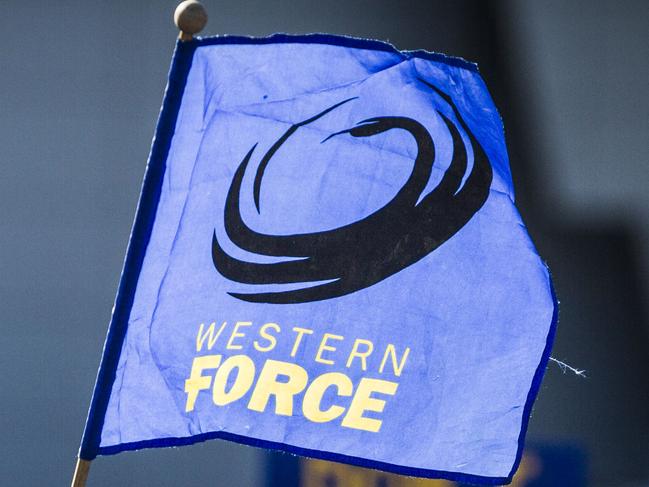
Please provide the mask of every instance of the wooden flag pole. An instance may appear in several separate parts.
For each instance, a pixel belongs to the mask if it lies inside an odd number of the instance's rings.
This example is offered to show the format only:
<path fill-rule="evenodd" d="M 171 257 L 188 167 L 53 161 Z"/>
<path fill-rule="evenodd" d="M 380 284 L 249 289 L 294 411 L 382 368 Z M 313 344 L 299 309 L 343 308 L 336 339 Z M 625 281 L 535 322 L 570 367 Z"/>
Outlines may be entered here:
<path fill-rule="evenodd" d="M 194 35 L 200 32 L 205 26 L 207 22 L 207 13 L 204 7 L 199 1 L 193 0 L 185 0 L 178 5 L 174 13 L 174 22 L 180 32 L 178 38 L 184 42 L 192 40 Z M 71 487 L 86 487 L 91 461 L 78 457 L 72 480 Z"/>
<path fill-rule="evenodd" d="M 79 458 L 78 457 L 77 461 L 72 482 L 71 487 L 85 487 L 90 467 L 90 461 Z"/>

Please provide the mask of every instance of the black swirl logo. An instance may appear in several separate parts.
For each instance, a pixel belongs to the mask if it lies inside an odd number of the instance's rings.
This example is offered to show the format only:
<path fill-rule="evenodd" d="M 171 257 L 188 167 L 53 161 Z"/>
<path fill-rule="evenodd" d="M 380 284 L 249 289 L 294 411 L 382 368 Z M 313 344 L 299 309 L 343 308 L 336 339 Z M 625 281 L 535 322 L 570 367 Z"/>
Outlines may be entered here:
<path fill-rule="evenodd" d="M 240 248 L 259 255 L 299 259 L 268 263 L 247 262 L 234 258 L 224 251 L 215 233 L 212 242 L 212 258 L 216 271 L 229 280 L 252 285 L 283 284 L 302 284 L 300 288 L 281 291 L 252 293 L 230 292 L 231 296 L 245 301 L 282 304 L 311 302 L 343 296 L 371 286 L 414 264 L 436 249 L 460 230 L 484 204 L 487 199 L 492 179 L 492 169 L 483 149 L 470 131 L 450 97 L 429 83 L 420 79 L 423 83 L 441 96 L 453 112 L 454 119 L 437 110 L 452 136 L 453 150 L 452 160 L 439 184 L 426 195 L 422 194 L 430 178 L 435 156 L 435 142 L 425 127 L 414 119 L 398 116 L 380 116 L 361 121 L 354 127 L 331 134 L 328 138 L 345 135 L 357 138 L 369 137 L 392 130 L 406 130 L 416 141 L 417 153 L 410 176 L 393 198 L 380 209 L 360 220 L 331 230 L 289 235 L 273 235 L 256 232 L 243 221 L 239 206 L 243 178 L 257 145 L 253 145 L 236 170 L 226 198 L 224 217 L 225 231 L 231 242 Z M 256 209 L 260 212 L 260 194 L 264 173 L 275 153 L 299 128 L 310 124 L 353 99 L 348 99 L 334 105 L 308 119 L 291 126 L 262 157 L 254 177 L 253 196 Z M 468 165 L 468 152 L 460 132 L 465 133 L 473 150 L 473 163 L 470 173 L 465 177 Z"/>

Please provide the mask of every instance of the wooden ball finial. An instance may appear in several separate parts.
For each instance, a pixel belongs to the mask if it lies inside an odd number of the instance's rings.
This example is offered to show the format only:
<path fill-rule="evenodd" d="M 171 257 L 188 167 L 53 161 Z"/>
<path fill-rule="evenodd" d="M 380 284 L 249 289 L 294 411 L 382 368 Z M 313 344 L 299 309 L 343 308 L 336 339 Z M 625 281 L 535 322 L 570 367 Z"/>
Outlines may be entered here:
<path fill-rule="evenodd" d="M 204 6 L 199 1 L 193 0 L 185 0 L 178 5 L 174 13 L 174 21 L 180 32 L 179 38 L 184 41 L 192 40 L 194 34 L 199 33 L 206 25 L 208 17 Z"/>

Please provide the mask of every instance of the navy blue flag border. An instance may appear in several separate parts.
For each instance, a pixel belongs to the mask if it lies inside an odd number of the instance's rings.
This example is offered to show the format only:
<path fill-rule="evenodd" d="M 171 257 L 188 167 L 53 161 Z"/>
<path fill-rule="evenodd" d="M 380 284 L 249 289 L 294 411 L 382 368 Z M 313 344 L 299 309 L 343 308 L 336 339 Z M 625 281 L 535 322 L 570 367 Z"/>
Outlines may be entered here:
<path fill-rule="evenodd" d="M 163 102 L 149 156 L 117 293 L 79 452 L 79 458 L 90 461 L 100 455 L 110 455 L 132 450 L 189 445 L 211 439 L 222 439 L 252 446 L 277 450 L 303 456 L 381 470 L 402 475 L 490 485 L 509 484 L 521 461 L 524 443 L 532 407 L 538 393 L 549 359 L 558 321 L 558 302 L 550 279 L 554 311 L 543 354 L 534 375 L 524 408 L 516 458 L 508 477 L 491 477 L 457 472 L 432 470 L 398 465 L 319 450 L 315 450 L 219 431 L 184 437 L 169 437 L 126 443 L 105 447 L 100 446 L 101 434 L 127 328 L 139 277 L 154 224 L 166 168 L 166 164 L 187 79 L 197 47 L 212 45 L 256 45 L 286 43 L 320 44 L 387 52 L 399 55 L 405 59 L 419 58 L 441 62 L 477 72 L 477 66 L 463 59 L 426 51 L 400 51 L 387 42 L 335 35 L 321 34 L 298 35 L 277 34 L 266 37 L 224 36 L 197 38 L 190 41 L 177 41 L 173 55 Z"/>

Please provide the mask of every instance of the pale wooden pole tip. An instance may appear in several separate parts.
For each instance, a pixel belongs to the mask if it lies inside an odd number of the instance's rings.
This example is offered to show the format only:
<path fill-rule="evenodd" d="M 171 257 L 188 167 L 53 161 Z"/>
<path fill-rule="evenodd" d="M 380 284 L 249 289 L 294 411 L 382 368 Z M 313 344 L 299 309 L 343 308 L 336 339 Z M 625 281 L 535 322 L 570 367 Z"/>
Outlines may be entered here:
<path fill-rule="evenodd" d="M 85 487 L 86 485 L 90 467 L 90 461 L 79 458 L 78 457 L 71 485 L 71 487 Z"/>
<path fill-rule="evenodd" d="M 192 39 L 194 34 L 199 33 L 206 25 L 208 17 L 204 6 L 199 1 L 193 0 L 185 0 L 178 5 L 174 13 L 174 21 L 180 32 L 179 38 L 184 41 L 188 41 Z"/>

